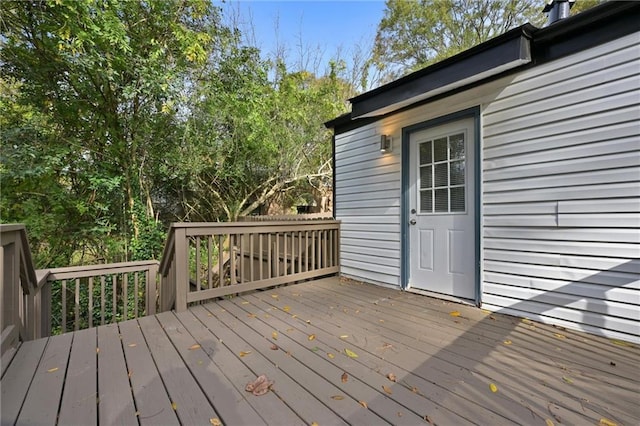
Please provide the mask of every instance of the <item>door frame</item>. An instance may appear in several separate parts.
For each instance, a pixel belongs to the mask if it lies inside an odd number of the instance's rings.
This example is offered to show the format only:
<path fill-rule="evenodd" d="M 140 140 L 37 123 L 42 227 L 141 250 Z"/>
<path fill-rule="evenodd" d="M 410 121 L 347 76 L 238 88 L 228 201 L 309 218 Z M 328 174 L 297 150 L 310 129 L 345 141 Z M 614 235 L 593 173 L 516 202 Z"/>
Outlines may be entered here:
<path fill-rule="evenodd" d="M 481 159 L 480 106 L 470 108 L 460 111 L 418 123 L 402 128 L 401 173 L 401 255 L 400 282 L 402 290 L 407 290 L 409 282 L 410 262 L 409 210 L 410 200 L 410 184 L 409 180 L 411 163 L 409 158 L 410 148 L 410 134 L 419 131 L 467 118 L 474 118 L 474 141 L 472 141 L 475 157 L 474 163 L 475 171 L 473 178 L 475 182 L 474 205 L 474 222 L 475 230 L 474 234 L 475 246 L 475 306 L 481 306 L 481 264 L 480 260 L 481 246 L 481 196 L 482 192 L 481 183 Z"/>

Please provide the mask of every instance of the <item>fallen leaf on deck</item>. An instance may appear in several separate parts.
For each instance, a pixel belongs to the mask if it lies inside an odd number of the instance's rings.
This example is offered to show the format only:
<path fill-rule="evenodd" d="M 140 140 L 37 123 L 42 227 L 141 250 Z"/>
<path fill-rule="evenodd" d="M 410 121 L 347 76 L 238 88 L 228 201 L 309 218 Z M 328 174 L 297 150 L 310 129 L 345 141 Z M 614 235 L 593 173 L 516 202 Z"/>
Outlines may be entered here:
<path fill-rule="evenodd" d="M 336 356 L 332 353 L 327 353 L 327 355 L 330 359 L 334 359 L 335 357 Z"/>
<path fill-rule="evenodd" d="M 340 395 L 335 395 L 331 396 L 331 399 L 336 400 L 343 400 L 344 398 L 344 396 Z"/>
<path fill-rule="evenodd" d="M 491 314 L 491 311 L 485 309 L 481 309 L 481 313 L 482 312 L 486 314 Z"/>
<path fill-rule="evenodd" d="M 198 344 L 194 344 L 187 349 L 191 350 L 195 350 L 200 348 L 201 346 Z"/>
<path fill-rule="evenodd" d="M 51 368 L 46 371 L 49 373 L 51 373 L 56 371 L 60 368 L 57 367 L 53 367 L 55 368 Z"/>
<path fill-rule="evenodd" d="M 388 386 L 384 385 L 382 387 L 385 392 L 390 395 L 392 394 L 392 391 Z"/>
<path fill-rule="evenodd" d="M 285 331 L 289 332 L 293 332 L 294 330 L 294 328 L 289 328 Z"/>
<path fill-rule="evenodd" d="M 174 402 L 173 401 L 171 405 L 173 410 L 176 411 L 177 409 L 177 404 Z"/>
<path fill-rule="evenodd" d="M 564 376 L 562 377 L 563 381 L 564 381 L 569 384 L 572 384 L 573 382 L 571 378 Z"/>
<path fill-rule="evenodd" d="M 311 320 L 306 320 L 305 322 L 308 324 L 312 323 L 311 322 Z"/>
<path fill-rule="evenodd" d="M 397 412 L 397 416 L 400 417 L 404 416 L 403 415 L 403 413 L 401 412 Z"/>
<path fill-rule="evenodd" d="M 449 315 L 454 317 L 458 317 L 462 314 L 458 311 L 453 311 L 449 313 Z"/>
<path fill-rule="evenodd" d="M 251 351 L 242 351 L 239 353 L 240 357 L 243 357 L 249 354 L 251 354 Z"/>
<path fill-rule="evenodd" d="M 100 349 L 98 348 L 96 348 L 96 353 L 99 353 L 100 351 Z"/>
<path fill-rule="evenodd" d="M 395 374 L 391 373 L 390 372 L 387 376 L 388 379 L 393 382 L 397 382 L 397 378 L 396 378 Z"/>
<path fill-rule="evenodd" d="M 619 340 L 611 340 L 612 343 L 619 346 L 628 347 L 634 347 L 634 345 L 628 342 Z"/>
<path fill-rule="evenodd" d="M 290 312 L 290 308 L 289 306 L 285 306 L 281 309 L 285 312 Z"/>
<path fill-rule="evenodd" d="M 269 314 L 265 314 L 264 317 L 265 318 L 267 319 L 271 317 L 270 316 Z"/>
<path fill-rule="evenodd" d="M 274 382 L 267 379 L 266 375 L 259 375 L 254 381 L 250 382 L 245 386 L 245 390 L 252 393 L 253 395 L 258 396 L 266 394 L 272 387 Z"/>
<path fill-rule="evenodd" d="M 350 350 L 345 348 L 345 351 L 346 355 L 352 358 L 356 358 L 359 356 L 356 353 Z"/>
<path fill-rule="evenodd" d="M 274 344 L 269 348 L 272 350 L 278 350 L 278 346 Z"/>
<path fill-rule="evenodd" d="M 346 335 L 342 335 L 341 334 L 340 339 L 346 339 L 350 336 Z"/>
<path fill-rule="evenodd" d="M 344 371 L 341 377 L 341 379 L 342 383 L 346 383 L 348 380 L 348 374 L 345 372 Z"/>
<path fill-rule="evenodd" d="M 386 322 L 382 319 L 379 319 L 380 324 L 381 323 L 382 323 Z"/>
<path fill-rule="evenodd" d="M 599 422 L 599 426 L 617 426 L 617 423 L 614 422 L 606 418 L 601 418 Z"/>
<path fill-rule="evenodd" d="M 558 333 L 554 333 L 554 336 L 557 338 L 562 339 L 566 339 L 566 336 Z"/>
<path fill-rule="evenodd" d="M 313 352 L 317 352 L 320 348 L 316 346 L 313 348 L 312 349 Z"/>
<path fill-rule="evenodd" d="M 512 341 L 510 340 L 505 340 L 503 343 L 506 345 L 511 345 L 512 343 Z"/>
<path fill-rule="evenodd" d="M 316 336 L 314 335 L 316 334 L 312 334 L 308 336 L 308 340 L 310 341 L 314 340 Z"/>
<path fill-rule="evenodd" d="M 426 415 L 422 418 L 431 425 L 435 425 L 435 424 L 432 420 L 428 415 Z"/>
<path fill-rule="evenodd" d="M 130 369 L 128 372 L 128 377 L 130 378 L 132 376 L 132 372 Z"/>
<path fill-rule="evenodd" d="M 554 422 L 552 420 L 548 419 L 545 420 L 546 426 L 555 426 Z"/>
<path fill-rule="evenodd" d="M 210 420 L 210 424 L 214 426 L 222 426 L 222 425 L 221 421 L 217 418 L 211 418 Z"/>
<path fill-rule="evenodd" d="M 240 303 L 243 305 L 247 305 L 250 303 L 248 301 L 244 301 Z"/>
<path fill-rule="evenodd" d="M 312 426 L 318 426 L 320 425 L 316 422 L 312 422 L 311 425 Z"/>
<path fill-rule="evenodd" d="M 612 366 L 616 366 L 616 363 L 612 361 L 610 361 L 610 365 Z"/>
<path fill-rule="evenodd" d="M 138 345 L 136 343 L 132 343 L 127 346 L 129 347 L 135 347 Z"/>
<path fill-rule="evenodd" d="M 272 294 L 271 297 L 275 299 L 277 299 L 280 297 L 276 294 Z"/>
<path fill-rule="evenodd" d="M 490 315 L 489 318 L 494 321 L 496 321 L 496 318 L 492 315 Z"/>
<path fill-rule="evenodd" d="M 418 394 L 420 393 L 417 387 L 415 387 L 415 386 L 411 388 L 412 392 Z"/>
<path fill-rule="evenodd" d="M 278 334 L 278 333 L 274 331 L 273 333 L 272 331 L 272 338 L 276 340 L 277 340 Z"/>
<path fill-rule="evenodd" d="M 290 317 L 293 319 L 297 318 L 299 316 L 296 314 L 294 314 Z"/>
<path fill-rule="evenodd" d="M 494 393 L 496 393 L 498 391 L 498 387 L 493 383 L 490 383 L 490 390 Z"/>
<path fill-rule="evenodd" d="M 252 314 L 247 314 L 247 317 L 252 318 L 256 318 L 257 316 L 256 314 L 250 313 Z"/>
<path fill-rule="evenodd" d="M 381 348 L 384 350 L 393 348 L 393 345 L 389 343 L 387 343 L 385 342 Z"/>
<path fill-rule="evenodd" d="M 359 403 L 362 407 L 366 409 L 367 407 L 368 409 L 368 406 L 366 402 L 364 401 L 359 401 Z"/>
<path fill-rule="evenodd" d="M 521 321 L 522 322 L 526 324 L 532 324 L 534 323 L 530 320 L 526 318 L 522 318 Z"/>

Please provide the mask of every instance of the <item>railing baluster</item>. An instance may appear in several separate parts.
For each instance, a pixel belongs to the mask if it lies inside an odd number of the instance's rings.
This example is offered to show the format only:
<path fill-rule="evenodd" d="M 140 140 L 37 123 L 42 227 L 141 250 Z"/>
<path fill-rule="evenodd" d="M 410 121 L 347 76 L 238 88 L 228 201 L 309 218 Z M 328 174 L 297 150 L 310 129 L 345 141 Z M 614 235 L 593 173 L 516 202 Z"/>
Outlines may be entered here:
<path fill-rule="evenodd" d="M 201 266 L 201 255 L 200 251 L 201 247 L 201 240 L 199 236 L 195 237 L 196 242 L 195 246 L 196 252 L 196 257 L 195 255 L 196 261 L 195 273 L 196 275 L 196 290 L 199 292 L 201 289 L 201 278 L 200 274 Z"/>
<path fill-rule="evenodd" d="M 264 235 L 261 233 L 258 234 L 259 246 L 259 256 L 258 260 L 259 270 L 259 279 L 262 280 L 263 278 L 264 261 L 263 258 L 263 239 Z"/>
<path fill-rule="evenodd" d="M 229 243 L 230 265 L 230 285 L 236 284 L 236 246 L 236 234 L 229 234 Z"/>
<path fill-rule="evenodd" d="M 224 287 L 224 249 L 223 245 L 224 243 L 224 239 L 223 235 L 218 235 L 218 287 Z"/>
<path fill-rule="evenodd" d="M 138 318 L 138 313 L 139 295 L 138 297 L 139 289 L 139 280 L 138 271 L 134 272 L 134 318 Z"/>
<path fill-rule="evenodd" d="M 80 280 L 78 277 L 75 281 L 74 302 L 74 312 L 75 316 L 74 325 L 74 329 L 75 331 L 79 330 L 80 312 Z"/>
<path fill-rule="evenodd" d="M 309 271 L 310 254 L 309 251 L 310 250 L 309 243 L 309 232 L 307 229 L 305 232 L 305 272 Z"/>
<path fill-rule="evenodd" d="M 101 325 L 105 325 L 105 312 L 106 308 L 105 291 L 105 282 L 106 280 L 104 275 L 101 275 L 100 279 L 101 289 Z"/>
<path fill-rule="evenodd" d="M 239 280 L 237 280 L 241 283 L 245 281 L 245 249 L 244 240 L 245 234 L 239 234 L 238 237 L 239 237 L 239 241 L 238 246 L 240 255 L 239 260 L 240 265 L 239 266 Z"/>
<path fill-rule="evenodd" d="M 268 234 L 267 235 L 267 242 L 268 248 L 267 250 L 268 278 L 272 278 L 273 276 L 272 252 L 273 251 L 272 244 L 272 234 L 270 233 Z"/>
<path fill-rule="evenodd" d="M 303 253 L 302 248 L 302 232 L 298 231 L 297 235 L 298 239 L 298 263 L 297 272 L 302 272 L 302 257 Z"/>
<path fill-rule="evenodd" d="M 322 267 L 325 268 L 328 266 L 327 256 L 328 250 L 328 246 L 327 248 L 328 242 L 328 231 L 324 229 L 323 234 L 323 262 Z"/>
<path fill-rule="evenodd" d="M 66 331 L 67 308 L 66 305 L 66 286 L 67 282 L 66 280 L 62 280 L 61 287 L 62 305 L 61 310 L 62 308 L 61 332 L 61 333 L 65 333 Z"/>
<path fill-rule="evenodd" d="M 112 275 L 112 316 L 111 323 L 115 322 L 117 317 L 117 275 Z"/>
<path fill-rule="evenodd" d="M 283 267 L 282 276 L 286 276 L 287 274 L 288 255 L 287 250 L 287 239 L 288 233 L 284 231 L 283 236 L 283 250 L 282 263 Z"/>
<path fill-rule="evenodd" d="M 315 270 L 316 266 L 316 257 L 315 259 L 316 253 L 317 235 L 317 231 L 313 230 L 311 232 L 312 238 L 312 242 L 311 263 L 311 270 Z"/>
<path fill-rule="evenodd" d="M 93 328 L 93 285 L 94 277 L 90 276 L 88 280 L 89 293 L 88 296 L 88 324 L 89 328 Z"/>
<path fill-rule="evenodd" d="M 128 319 L 128 274 L 124 272 L 123 277 L 123 315 L 122 320 L 124 321 Z"/>
<path fill-rule="evenodd" d="M 250 274 L 250 281 L 254 281 L 254 262 L 255 264 L 254 255 L 255 255 L 254 250 L 254 234 L 248 234 L 249 236 L 249 243 L 250 249 L 249 247 L 250 258 L 249 262 Z"/>
<path fill-rule="evenodd" d="M 207 239 L 207 251 L 208 255 L 207 268 L 207 284 L 209 289 L 213 287 L 213 264 L 212 260 L 213 252 L 213 236 L 208 234 Z"/>

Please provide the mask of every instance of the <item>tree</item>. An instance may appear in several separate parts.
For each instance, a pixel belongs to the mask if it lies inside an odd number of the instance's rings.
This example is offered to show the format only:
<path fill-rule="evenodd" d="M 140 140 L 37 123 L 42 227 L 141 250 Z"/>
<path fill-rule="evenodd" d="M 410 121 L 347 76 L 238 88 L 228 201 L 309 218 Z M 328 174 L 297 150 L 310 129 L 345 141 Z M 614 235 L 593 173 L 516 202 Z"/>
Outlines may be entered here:
<path fill-rule="evenodd" d="M 539 0 L 421 0 L 417 1 L 397 0 L 387 0 L 384 17 L 378 25 L 373 60 L 378 69 L 385 71 L 388 81 L 454 55 L 527 22 L 539 27 L 543 26 L 547 18 L 542 11 L 544 4 Z M 596 0 L 577 1 L 572 13 L 576 13 L 601 2 Z"/>
<path fill-rule="evenodd" d="M 3 114 L 10 108 L 15 112 L 2 128 L 3 144 L 11 149 L 3 154 L 2 221 L 33 219 L 53 206 L 65 205 L 62 225 L 74 238 L 77 246 L 91 248 L 102 258 L 110 252 L 103 242 L 112 240 L 116 245 L 111 261 L 128 258 L 127 243 L 138 239 L 141 225 L 154 219 L 153 195 L 163 156 L 173 148 L 181 133 L 177 105 L 191 74 L 208 59 L 216 42 L 224 39 L 225 30 L 218 25 L 218 13 L 208 0 L 164 1 L 143 2 L 90 0 L 81 2 L 43 1 L 1 1 L 3 44 L 0 58 L 2 65 L 0 77 L 13 88 L 10 102 L 3 104 Z M 45 131 L 23 132 L 34 123 L 30 112 L 18 114 L 20 108 L 37 113 Z M 28 166 L 29 173 L 22 173 L 28 151 L 36 154 L 38 161 Z M 40 187 L 43 176 L 57 191 L 25 190 Z M 7 192 L 7 183 L 16 180 L 20 183 Z M 34 210 L 27 212 L 19 206 L 31 205 Z M 61 204 L 52 198 L 60 194 Z M 45 175 L 30 172 L 40 169 Z"/>

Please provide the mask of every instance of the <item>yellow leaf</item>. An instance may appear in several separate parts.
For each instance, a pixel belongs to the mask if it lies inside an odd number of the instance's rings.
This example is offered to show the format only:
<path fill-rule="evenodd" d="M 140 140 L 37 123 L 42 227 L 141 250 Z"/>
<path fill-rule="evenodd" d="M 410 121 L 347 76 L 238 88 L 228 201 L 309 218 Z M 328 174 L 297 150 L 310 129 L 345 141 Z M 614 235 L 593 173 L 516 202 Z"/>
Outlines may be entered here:
<path fill-rule="evenodd" d="M 526 318 L 522 318 L 521 321 L 522 322 L 526 324 L 532 324 L 534 323 L 530 320 Z"/>
<path fill-rule="evenodd" d="M 240 357 L 243 357 L 249 354 L 251 354 L 251 351 L 242 351 L 239 353 Z"/>
<path fill-rule="evenodd" d="M 318 426 L 320 425 L 316 422 L 312 422 L 310 426 Z"/>
<path fill-rule="evenodd" d="M 210 424 L 213 426 L 222 426 L 222 425 L 221 421 L 217 418 L 211 418 L 210 420 Z"/>
<path fill-rule="evenodd" d="M 51 373 L 56 371 L 60 368 L 57 367 L 53 367 L 55 368 L 51 368 L 46 371 L 49 373 Z"/>
<path fill-rule="evenodd" d="M 201 346 L 198 344 L 194 344 L 188 348 L 190 349 L 188 350 L 195 350 L 200 348 Z"/>
<path fill-rule="evenodd" d="M 280 297 L 276 294 L 272 294 L 271 297 L 275 299 L 277 299 Z"/>
<path fill-rule="evenodd" d="M 335 395 L 331 396 L 331 399 L 336 400 L 343 400 L 344 398 L 344 396 L 340 395 Z"/>
<path fill-rule="evenodd" d="M 312 323 L 311 322 L 311 320 L 306 320 L 305 322 L 308 324 Z"/>
<path fill-rule="evenodd" d="M 382 387 L 383 389 L 386 393 L 391 395 L 392 393 L 392 391 L 388 386 L 384 385 Z"/>
<path fill-rule="evenodd" d="M 601 418 L 599 422 L 599 426 L 617 426 L 617 423 L 606 418 Z"/>
<path fill-rule="evenodd" d="M 350 336 L 346 335 L 342 335 L 341 334 L 340 339 L 346 339 Z"/>
<path fill-rule="evenodd" d="M 498 387 L 493 383 L 490 383 L 490 390 L 494 393 L 496 393 L 498 391 Z"/>
<path fill-rule="evenodd" d="M 562 339 L 566 339 L 566 336 L 558 333 L 556 333 L 553 335 L 557 338 Z"/>
<path fill-rule="evenodd" d="M 135 347 L 138 345 L 136 343 L 132 343 L 127 346 L 131 347 Z"/>
<path fill-rule="evenodd" d="M 250 303 L 248 301 L 244 301 L 240 304 L 244 305 L 248 305 Z"/>
<path fill-rule="evenodd" d="M 256 318 L 257 316 L 256 314 L 250 313 L 252 314 L 247 314 L 247 317 L 252 318 Z"/>
<path fill-rule="evenodd" d="M 449 313 L 449 315 L 454 317 L 458 317 L 462 314 L 458 311 L 453 311 Z"/>
<path fill-rule="evenodd" d="M 334 359 L 335 357 L 336 356 L 332 353 L 327 353 L 327 355 L 330 359 Z"/>
<path fill-rule="evenodd" d="M 290 312 L 290 308 L 289 306 L 285 306 L 281 309 L 285 312 Z"/>
<path fill-rule="evenodd" d="M 316 336 L 314 335 L 316 334 L 312 334 L 308 336 L 308 340 L 310 341 L 314 340 Z"/>
<path fill-rule="evenodd" d="M 177 404 L 174 402 L 173 401 L 171 405 L 173 410 L 176 411 L 177 409 Z"/>
<path fill-rule="evenodd" d="M 491 314 L 492 312 L 488 310 L 484 309 L 481 309 L 481 313 L 482 312 L 486 314 Z"/>
<path fill-rule="evenodd" d="M 342 383 L 346 383 L 348 380 L 348 374 L 345 372 L 344 371 L 341 377 L 341 379 Z"/>
<path fill-rule="evenodd" d="M 553 421 L 549 419 L 547 419 L 545 420 L 546 426 L 555 426 Z"/>
<path fill-rule="evenodd" d="M 364 401 L 359 401 L 359 403 L 362 407 L 366 409 L 367 407 L 368 409 L 368 406 L 366 402 Z"/>
<path fill-rule="evenodd" d="M 564 381 L 569 384 L 572 384 L 573 382 L 571 378 L 564 376 L 562 377 L 563 381 Z"/>
<path fill-rule="evenodd" d="M 293 319 L 297 318 L 299 316 L 296 314 L 294 314 L 290 317 Z"/>
<path fill-rule="evenodd" d="M 345 351 L 346 355 L 352 358 L 356 358 L 359 356 L 356 353 L 350 350 L 345 348 Z"/>
<path fill-rule="evenodd" d="M 511 345 L 512 343 L 512 341 L 510 340 L 505 340 L 503 343 L 506 345 Z"/>
<path fill-rule="evenodd" d="M 634 347 L 634 345 L 628 342 L 619 340 L 612 340 L 611 342 L 616 345 L 626 347 Z"/>
<path fill-rule="evenodd" d="M 273 331 L 272 334 L 272 338 L 277 340 L 278 334 L 276 331 Z"/>

